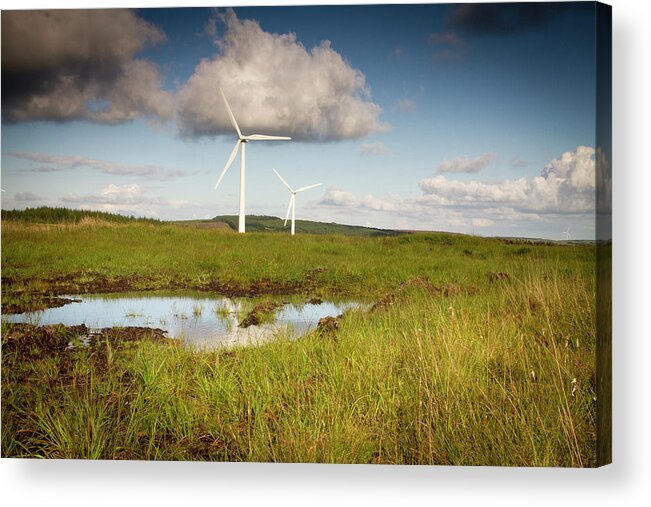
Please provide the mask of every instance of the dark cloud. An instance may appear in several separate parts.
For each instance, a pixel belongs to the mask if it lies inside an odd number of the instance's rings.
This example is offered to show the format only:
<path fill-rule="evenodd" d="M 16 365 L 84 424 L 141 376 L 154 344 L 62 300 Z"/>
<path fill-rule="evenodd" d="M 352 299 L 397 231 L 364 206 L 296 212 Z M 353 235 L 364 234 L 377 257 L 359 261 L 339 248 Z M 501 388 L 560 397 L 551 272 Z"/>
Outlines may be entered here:
<path fill-rule="evenodd" d="M 552 20 L 568 10 L 572 6 L 568 3 L 558 2 L 556 3 L 507 3 L 485 4 L 465 4 L 456 8 L 451 14 L 447 21 L 448 28 L 462 31 L 469 34 L 485 35 L 490 34 L 511 34 L 545 26 Z"/>
<path fill-rule="evenodd" d="M 168 119 L 173 116 L 173 101 L 171 95 L 161 89 L 161 80 L 155 65 L 148 61 L 135 58 L 136 53 L 149 45 L 157 44 L 165 40 L 164 33 L 128 9 L 93 10 L 56 10 L 6 11 L 2 13 L 2 98 L 3 120 L 18 121 L 41 119 L 61 121 L 79 119 L 108 123 L 117 123 L 143 116 Z"/>

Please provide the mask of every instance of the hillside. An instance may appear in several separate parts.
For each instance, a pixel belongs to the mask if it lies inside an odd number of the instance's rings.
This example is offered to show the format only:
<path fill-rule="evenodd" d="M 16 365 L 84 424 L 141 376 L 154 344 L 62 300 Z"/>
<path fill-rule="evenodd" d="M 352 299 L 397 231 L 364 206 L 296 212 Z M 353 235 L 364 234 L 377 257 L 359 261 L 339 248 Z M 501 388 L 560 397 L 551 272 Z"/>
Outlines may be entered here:
<path fill-rule="evenodd" d="M 394 236 L 406 233 L 400 231 L 348 225 L 302 220 L 296 220 L 296 233 L 324 234 L 337 234 L 353 236 Z M 284 220 L 277 217 L 269 216 L 248 215 L 246 218 L 246 228 L 247 232 L 284 232 L 289 233 L 290 225 L 288 221 L 287 227 L 283 228 Z M 181 221 L 175 223 L 187 225 L 195 225 L 201 227 L 208 227 L 211 225 L 225 224 L 234 231 L 238 230 L 238 215 L 215 216 L 212 220 L 203 220 Z"/>

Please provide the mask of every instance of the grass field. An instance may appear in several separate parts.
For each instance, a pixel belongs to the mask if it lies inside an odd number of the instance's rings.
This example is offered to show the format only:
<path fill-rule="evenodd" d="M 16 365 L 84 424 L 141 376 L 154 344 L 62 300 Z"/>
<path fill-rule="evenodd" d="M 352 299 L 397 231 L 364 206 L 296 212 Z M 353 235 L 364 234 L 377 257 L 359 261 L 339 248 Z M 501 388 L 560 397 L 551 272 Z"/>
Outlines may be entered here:
<path fill-rule="evenodd" d="M 294 342 L 284 338 L 260 347 L 198 352 L 166 341 L 152 333 L 107 332 L 87 347 L 66 348 L 79 329 L 2 324 L 2 457 L 263 461 L 542 466 L 595 466 L 595 259 L 593 246 L 537 244 L 441 233 L 421 233 L 387 236 L 246 233 L 144 221 L 117 221 L 94 217 L 49 224 L 3 216 L 2 231 L 2 309 L 45 306 L 55 294 L 152 289 L 195 289 L 223 294 L 252 295 L 298 293 L 318 297 L 344 296 L 376 304 L 372 310 L 346 313 L 335 330 L 315 332 Z"/>

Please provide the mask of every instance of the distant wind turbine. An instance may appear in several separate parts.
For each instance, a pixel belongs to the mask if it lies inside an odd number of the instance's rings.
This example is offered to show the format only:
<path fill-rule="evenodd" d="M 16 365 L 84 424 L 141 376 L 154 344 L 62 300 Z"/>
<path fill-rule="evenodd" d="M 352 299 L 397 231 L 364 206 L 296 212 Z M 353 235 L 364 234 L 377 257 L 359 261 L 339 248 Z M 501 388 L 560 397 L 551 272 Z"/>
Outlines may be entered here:
<path fill-rule="evenodd" d="M 300 192 L 320 186 L 322 183 L 315 184 L 299 188 L 295 190 L 289 185 L 275 169 L 272 169 L 274 172 L 285 186 L 290 191 L 291 195 L 287 212 L 284 224 L 285 227 L 291 211 L 292 218 L 291 219 L 291 235 L 295 235 L 295 220 L 296 198 L 296 194 Z"/>
<path fill-rule="evenodd" d="M 238 230 L 241 234 L 245 232 L 245 147 L 247 142 L 252 141 L 291 140 L 291 137 L 284 137 L 256 134 L 246 136 L 242 134 L 227 100 L 223 90 L 219 89 L 227 109 L 228 114 L 232 125 L 237 133 L 238 139 L 218 180 L 214 188 L 216 190 L 236 156 L 241 145 L 240 166 L 240 191 L 239 214 L 239 223 Z"/>
<path fill-rule="evenodd" d="M 569 224 L 567 228 L 564 232 L 565 236 L 565 240 L 568 241 L 570 240 L 570 229 Z"/>

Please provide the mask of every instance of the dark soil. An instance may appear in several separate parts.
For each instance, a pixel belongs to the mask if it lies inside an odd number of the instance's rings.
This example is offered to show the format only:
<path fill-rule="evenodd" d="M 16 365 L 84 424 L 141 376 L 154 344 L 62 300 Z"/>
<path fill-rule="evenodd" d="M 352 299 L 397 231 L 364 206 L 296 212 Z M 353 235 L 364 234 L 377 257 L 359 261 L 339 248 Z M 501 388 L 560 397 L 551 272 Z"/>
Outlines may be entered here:
<path fill-rule="evenodd" d="M 254 305 L 254 307 L 239 324 L 239 327 L 243 328 L 258 325 L 269 319 L 272 313 L 279 307 L 283 306 L 283 303 L 269 302 L 265 302 Z"/>
<path fill-rule="evenodd" d="M 328 316 L 321 318 L 318 323 L 316 330 L 316 332 L 322 336 L 328 337 L 332 338 L 335 337 L 337 332 L 340 327 L 343 314 L 336 317 Z"/>
<path fill-rule="evenodd" d="M 192 290 L 203 291 L 228 297 L 253 297 L 269 295 L 311 294 L 316 284 L 315 276 L 325 269 L 317 268 L 306 273 L 303 280 L 283 281 L 264 279 L 244 284 L 214 280 L 203 283 L 183 278 L 161 283 L 160 279 L 135 275 L 112 278 L 99 274 L 89 277 L 88 273 L 73 273 L 37 280 L 47 288 L 46 292 L 24 290 L 24 281 L 7 278 L 2 278 L 3 292 L 2 313 L 20 313 L 45 309 L 64 305 L 74 301 L 53 297 L 66 294 L 80 294 L 132 292 L 159 290 Z"/>
<path fill-rule="evenodd" d="M 43 354 L 53 354 L 62 352 L 67 349 L 70 341 L 82 336 L 88 335 L 89 330 L 85 325 L 73 326 L 35 326 L 31 324 L 19 323 L 14 324 L 8 324 L 6 332 L 2 334 L 2 352 L 18 351 L 22 354 L 30 356 L 39 356 Z"/>
<path fill-rule="evenodd" d="M 7 324 L 6 331 L 2 336 L 2 352 L 17 352 L 22 355 L 35 357 L 62 353 L 70 349 L 70 344 L 78 340 L 86 340 L 89 347 L 108 344 L 119 347 L 123 343 L 145 340 L 160 342 L 171 341 L 165 335 L 165 330 L 141 327 L 123 327 L 105 328 L 91 331 L 86 325 L 70 326 L 58 325 L 36 326 L 24 323 Z"/>
<path fill-rule="evenodd" d="M 9 301 L 7 297 L 3 298 L 2 307 L 2 314 L 14 314 L 44 310 L 50 308 L 55 308 L 63 306 L 67 304 L 81 302 L 81 300 L 60 297 L 48 296 L 37 296 L 39 295 L 33 297 L 25 296 Z"/>

